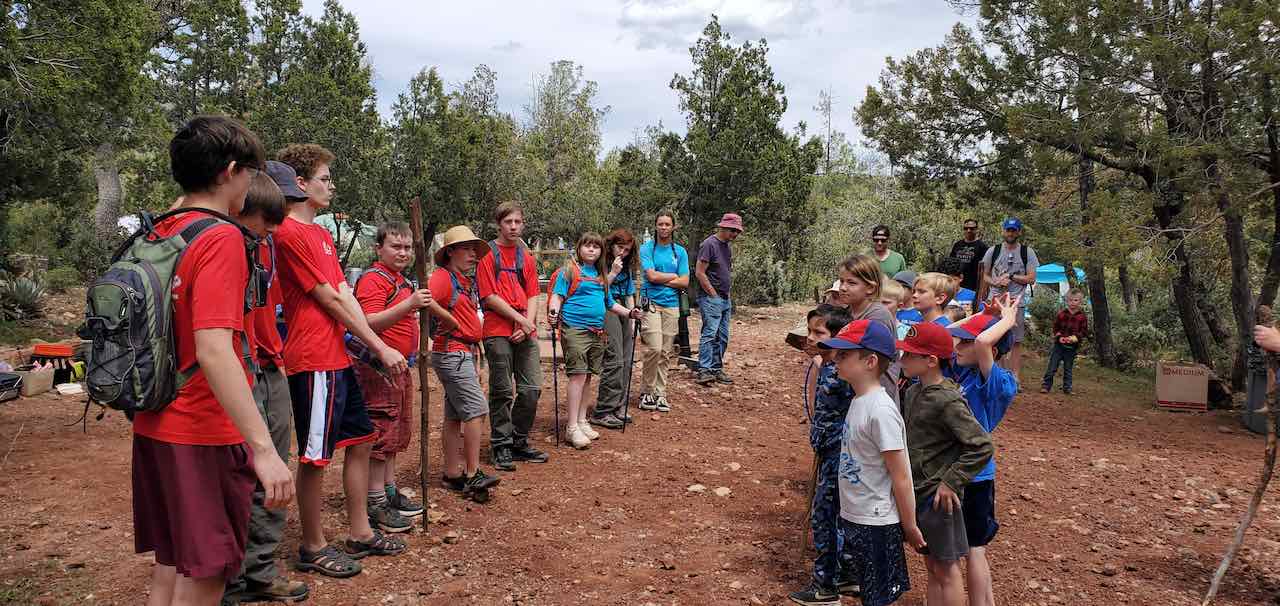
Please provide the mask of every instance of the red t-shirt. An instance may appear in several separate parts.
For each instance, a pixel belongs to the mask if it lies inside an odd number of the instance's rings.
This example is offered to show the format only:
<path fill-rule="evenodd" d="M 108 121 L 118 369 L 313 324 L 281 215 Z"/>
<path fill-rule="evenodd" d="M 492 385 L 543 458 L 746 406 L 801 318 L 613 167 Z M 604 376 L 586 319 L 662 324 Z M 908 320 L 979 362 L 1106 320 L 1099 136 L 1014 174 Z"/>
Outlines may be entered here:
<path fill-rule="evenodd" d="M 257 361 L 261 364 L 273 365 L 278 368 L 284 368 L 283 353 L 283 342 L 276 324 L 276 306 L 280 304 L 282 299 L 278 276 L 271 280 L 267 295 L 265 306 L 250 310 L 246 330 L 254 344 L 254 354 Z M 259 251 L 259 264 L 269 276 L 272 270 L 272 255 L 271 248 L 264 239 Z"/>
<path fill-rule="evenodd" d="M 374 263 L 368 271 L 356 283 L 355 296 L 367 317 L 398 305 L 414 293 L 412 285 L 402 274 L 379 262 Z M 379 337 L 388 345 L 407 357 L 418 350 L 419 332 L 419 312 L 415 310 L 403 316 L 393 325 L 378 333 Z M 383 275 L 371 270 L 378 269 L 395 280 L 394 284 Z M 390 304 L 387 297 L 391 297 Z"/>
<path fill-rule="evenodd" d="M 288 216 L 273 235 L 277 249 L 278 279 L 280 283 L 288 331 L 284 346 L 284 360 L 288 374 L 310 371 L 332 371 L 348 368 L 350 364 L 343 339 L 345 331 L 342 325 L 322 308 L 309 293 L 320 284 L 328 284 L 336 290 L 345 282 L 331 235 L 324 227 L 314 224 L 304 224 Z"/>
<path fill-rule="evenodd" d="M 446 339 L 437 334 L 433 336 L 432 351 L 439 352 L 470 351 L 470 345 L 479 342 L 482 336 L 480 321 L 474 300 L 465 292 L 459 292 L 451 313 L 459 326 Z M 441 267 L 434 271 L 429 279 L 429 289 L 434 300 L 448 310 L 448 305 L 454 294 L 454 289 L 449 270 Z M 463 275 L 456 275 L 457 281 L 464 291 L 472 288 L 470 280 Z"/>
<path fill-rule="evenodd" d="M 513 271 L 496 272 L 494 255 L 485 255 L 480 261 L 476 271 L 479 295 L 481 301 L 492 295 L 496 294 L 519 312 L 524 313 L 528 308 L 528 300 L 540 294 L 536 262 L 532 255 L 525 249 L 524 269 L 525 285 L 522 289 L 518 279 Z M 483 337 L 510 337 L 514 331 L 515 324 L 494 310 L 484 315 Z M 504 246 L 499 243 L 498 248 L 502 261 L 502 267 L 514 269 L 518 246 Z"/>
<path fill-rule="evenodd" d="M 186 370 L 197 364 L 194 331 L 205 329 L 232 329 L 233 351 L 242 352 L 242 333 L 245 324 L 244 299 L 248 277 L 247 261 L 243 236 L 236 227 L 224 224 L 211 227 L 199 235 L 188 248 L 177 266 L 173 283 L 173 321 L 178 367 Z M 240 433 L 215 397 L 203 372 L 197 367 L 194 374 L 178 392 L 175 400 L 159 412 L 139 412 L 133 420 L 133 430 L 138 434 L 158 441 L 177 444 L 215 446 L 239 444 L 244 441 Z M 160 236 L 169 238 L 193 222 L 209 216 L 202 213 L 188 212 L 163 221 L 155 227 Z M 249 371 L 245 368 L 246 386 L 251 382 Z"/>

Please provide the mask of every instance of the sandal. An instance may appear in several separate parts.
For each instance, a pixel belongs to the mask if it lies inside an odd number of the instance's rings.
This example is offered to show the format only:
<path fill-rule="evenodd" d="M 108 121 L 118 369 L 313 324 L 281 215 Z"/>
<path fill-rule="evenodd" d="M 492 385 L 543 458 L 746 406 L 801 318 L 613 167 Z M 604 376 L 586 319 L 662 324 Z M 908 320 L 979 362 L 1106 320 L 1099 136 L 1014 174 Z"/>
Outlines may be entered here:
<path fill-rule="evenodd" d="M 361 565 L 353 560 L 351 556 L 332 545 L 327 545 L 317 552 L 309 552 L 304 548 L 299 547 L 299 562 L 294 566 L 296 570 L 303 572 L 316 572 L 329 577 L 342 579 L 352 577 L 359 574 L 362 570 Z"/>
<path fill-rule="evenodd" d="M 384 535 L 375 529 L 371 541 L 357 541 L 353 539 L 347 539 L 344 545 L 346 554 L 353 558 L 360 559 L 369 556 L 389 556 L 401 554 L 407 549 L 406 543 L 400 539 Z"/>

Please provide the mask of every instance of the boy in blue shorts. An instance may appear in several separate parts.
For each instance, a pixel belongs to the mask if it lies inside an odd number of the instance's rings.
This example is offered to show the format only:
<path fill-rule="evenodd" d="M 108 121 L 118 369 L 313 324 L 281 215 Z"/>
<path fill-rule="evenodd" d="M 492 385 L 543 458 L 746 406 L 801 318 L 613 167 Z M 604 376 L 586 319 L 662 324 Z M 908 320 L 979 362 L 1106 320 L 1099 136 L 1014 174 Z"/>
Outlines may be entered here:
<path fill-rule="evenodd" d="M 840 563 L 859 587 L 859 596 L 864 606 L 883 606 L 893 603 L 910 589 L 904 546 L 904 541 L 919 551 L 927 546 L 916 521 L 916 508 L 906 444 L 905 424 L 897 405 L 879 381 L 897 353 L 892 329 L 874 320 L 856 320 L 849 323 L 836 337 L 819 343 L 821 348 L 835 350 L 834 361 L 838 376 L 849 384 L 855 395 L 849 407 L 842 434 L 838 467 L 840 508 Z"/>
<path fill-rule="evenodd" d="M 818 374 L 810 436 L 818 471 L 810 512 L 813 541 L 817 555 L 814 562 L 813 579 L 805 589 L 790 594 L 791 601 L 804 606 L 822 606 L 839 604 L 841 595 L 857 595 L 857 586 L 842 573 L 839 563 L 839 452 L 845 417 L 854 395 L 851 386 L 837 376 L 834 361 L 834 350 L 818 350 L 823 362 Z M 846 309 L 828 306 L 810 311 L 808 315 L 808 341 L 814 345 L 840 332 L 851 320 Z"/>
<path fill-rule="evenodd" d="M 1004 416 L 1018 390 L 1017 380 L 1009 370 L 996 365 L 996 361 L 1010 350 L 1012 340 L 1009 332 L 1016 324 L 1020 300 L 1007 295 L 993 300 L 986 310 L 949 329 L 957 340 L 955 362 L 946 374 L 948 378 L 959 384 L 970 409 L 980 425 L 989 433 L 994 431 Z M 966 578 L 971 606 L 994 606 L 991 572 L 985 550 L 999 529 L 995 514 L 994 484 L 996 464 L 994 457 L 964 490 L 962 510 L 970 550 Z"/>

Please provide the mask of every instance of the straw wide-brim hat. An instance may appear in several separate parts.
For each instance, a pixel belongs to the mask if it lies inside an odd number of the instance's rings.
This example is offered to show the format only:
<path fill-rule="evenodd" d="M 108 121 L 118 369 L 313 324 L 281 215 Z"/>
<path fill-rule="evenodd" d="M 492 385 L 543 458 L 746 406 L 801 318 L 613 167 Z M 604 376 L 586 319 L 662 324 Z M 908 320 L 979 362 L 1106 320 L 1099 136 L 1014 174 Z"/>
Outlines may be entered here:
<path fill-rule="evenodd" d="M 476 236 L 468 226 L 460 225 L 448 229 L 443 235 L 443 246 L 434 253 L 434 261 L 437 266 L 443 266 L 447 264 L 447 252 L 449 248 L 458 245 L 468 245 L 474 249 L 479 259 L 490 253 L 488 244 Z"/>

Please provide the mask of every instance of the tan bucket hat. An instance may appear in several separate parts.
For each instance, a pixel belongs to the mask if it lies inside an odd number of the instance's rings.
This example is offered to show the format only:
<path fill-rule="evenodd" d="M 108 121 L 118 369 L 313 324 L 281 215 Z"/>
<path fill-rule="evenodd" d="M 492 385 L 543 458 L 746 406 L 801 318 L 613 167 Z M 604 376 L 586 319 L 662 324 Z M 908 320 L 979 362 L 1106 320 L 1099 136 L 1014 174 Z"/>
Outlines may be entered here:
<path fill-rule="evenodd" d="M 470 245 L 475 251 L 478 258 L 482 258 L 490 252 L 488 244 L 476 236 L 468 226 L 460 225 L 448 229 L 443 235 L 443 246 L 434 253 L 434 261 L 437 266 L 444 266 L 447 262 L 446 253 L 449 248 L 456 245 Z"/>

